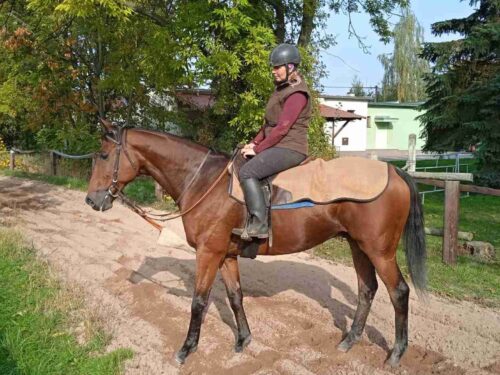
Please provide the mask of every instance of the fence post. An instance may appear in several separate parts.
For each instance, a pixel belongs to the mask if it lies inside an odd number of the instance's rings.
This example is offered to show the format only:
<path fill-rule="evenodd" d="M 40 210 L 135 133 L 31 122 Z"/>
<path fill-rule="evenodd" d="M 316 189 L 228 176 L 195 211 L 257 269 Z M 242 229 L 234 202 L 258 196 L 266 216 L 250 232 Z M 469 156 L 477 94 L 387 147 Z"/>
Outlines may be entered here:
<path fill-rule="evenodd" d="M 451 265 L 455 265 L 456 263 L 458 240 L 458 228 L 459 210 L 460 188 L 460 181 L 445 180 L 445 196 L 444 219 L 443 251 L 443 263 Z"/>
<path fill-rule="evenodd" d="M 14 170 L 15 168 L 15 152 L 14 150 L 10 150 L 9 157 L 9 168 L 10 170 Z"/>
<path fill-rule="evenodd" d="M 57 155 L 52 151 L 50 152 L 51 158 L 51 172 L 53 176 L 56 176 L 57 174 Z"/>
<path fill-rule="evenodd" d="M 416 170 L 416 134 L 411 133 L 409 136 L 408 153 L 409 151 L 408 160 L 408 171 L 413 172 L 417 171 Z"/>
<path fill-rule="evenodd" d="M 163 199 L 164 191 L 162 187 L 159 183 L 155 181 L 155 195 L 158 201 Z"/>

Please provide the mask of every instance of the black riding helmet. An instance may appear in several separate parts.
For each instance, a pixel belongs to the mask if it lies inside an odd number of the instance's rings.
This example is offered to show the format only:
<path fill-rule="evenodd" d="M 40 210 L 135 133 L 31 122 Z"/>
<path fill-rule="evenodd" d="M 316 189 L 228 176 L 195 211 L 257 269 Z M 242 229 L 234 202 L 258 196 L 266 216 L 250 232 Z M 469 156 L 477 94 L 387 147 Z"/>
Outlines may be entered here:
<path fill-rule="evenodd" d="M 274 67 L 277 66 L 285 66 L 286 70 L 286 79 L 280 82 L 274 82 L 278 86 L 288 82 L 289 76 L 290 71 L 289 70 L 288 64 L 292 64 L 296 67 L 300 64 L 301 60 L 300 53 L 297 47 L 293 45 L 285 43 L 277 45 L 273 50 L 270 55 L 270 65 Z"/>
<path fill-rule="evenodd" d="M 270 55 L 270 64 L 273 66 L 279 66 L 289 64 L 291 63 L 297 66 L 300 64 L 301 60 L 300 54 L 298 49 L 296 46 L 289 44 L 283 43 L 276 46 L 273 50 Z"/>

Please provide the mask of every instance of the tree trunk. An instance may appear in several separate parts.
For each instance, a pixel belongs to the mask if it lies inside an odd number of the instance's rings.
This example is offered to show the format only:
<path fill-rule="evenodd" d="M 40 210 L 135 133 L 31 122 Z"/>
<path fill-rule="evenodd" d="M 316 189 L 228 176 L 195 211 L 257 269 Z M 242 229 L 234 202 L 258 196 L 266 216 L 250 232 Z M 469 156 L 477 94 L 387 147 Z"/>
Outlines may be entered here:
<path fill-rule="evenodd" d="M 311 40 L 312 33 L 314 28 L 314 20 L 319 4 L 319 0 L 304 0 L 303 7 L 303 12 L 301 25 L 301 29 L 298 42 L 298 45 L 302 47 L 306 47 L 310 44 Z"/>

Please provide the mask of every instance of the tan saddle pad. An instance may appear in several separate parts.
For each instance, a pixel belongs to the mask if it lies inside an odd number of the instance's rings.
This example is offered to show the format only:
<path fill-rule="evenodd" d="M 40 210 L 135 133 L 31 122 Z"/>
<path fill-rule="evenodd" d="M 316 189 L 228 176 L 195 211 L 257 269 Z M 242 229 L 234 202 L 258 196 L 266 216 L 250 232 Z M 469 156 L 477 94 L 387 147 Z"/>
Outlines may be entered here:
<path fill-rule="evenodd" d="M 346 200 L 362 202 L 371 201 L 380 195 L 385 189 L 388 183 L 388 164 L 384 162 L 357 157 L 344 157 L 327 161 L 317 159 L 282 172 L 271 178 L 273 191 L 271 205 L 279 205 L 303 201 L 311 201 L 319 204 L 330 203 L 341 200 Z M 229 189 L 230 196 L 244 204 L 244 197 L 237 178 L 237 173 L 232 173 Z"/>

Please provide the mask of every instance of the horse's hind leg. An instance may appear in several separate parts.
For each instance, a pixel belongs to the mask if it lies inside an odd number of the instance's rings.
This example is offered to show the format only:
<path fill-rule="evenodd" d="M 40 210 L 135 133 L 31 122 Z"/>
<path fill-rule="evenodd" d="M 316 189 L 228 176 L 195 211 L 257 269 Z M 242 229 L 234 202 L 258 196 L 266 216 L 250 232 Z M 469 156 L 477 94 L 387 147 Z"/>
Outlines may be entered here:
<path fill-rule="evenodd" d="M 236 352 L 240 352 L 251 342 L 251 333 L 248 324 L 243 306 L 243 297 L 240 284 L 240 276 L 239 272 L 238 261 L 236 257 L 226 257 L 221 268 L 221 272 L 225 285 L 230 304 L 235 316 L 238 331 L 238 335 L 236 340 L 235 349 Z"/>
<path fill-rule="evenodd" d="M 374 267 L 372 263 L 361 249 L 356 241 L 350 238 L 348 238 L 351 248 L 354 265 L 357 274 L 358 282 L 358 301 L 357 308 L 351 328 L 347 335 L 340 343 L 337 347 L 340 351 L 347 352 L 354 344 L 360 340 L 362 335 L 372 302 L 376 293 L 378 286 Z"/>
<path fill-rule="evenodd" d="M 393 256 L 389 259 L 385 259 L 381 257 L 373 258 L 372 260 L 379 276 L 386 286 L 392 303 L 395 310 L 395 342 L 393 350 L 387 362 L 388 365 L 394 366 L 398 365 L 399 361 L 406 350 L 408 345 L 408 314 L 409 292 L 409 287 L 402 276 L 396 261 L 396 249 L 394 249 Z"/>

